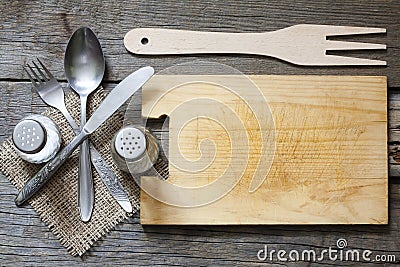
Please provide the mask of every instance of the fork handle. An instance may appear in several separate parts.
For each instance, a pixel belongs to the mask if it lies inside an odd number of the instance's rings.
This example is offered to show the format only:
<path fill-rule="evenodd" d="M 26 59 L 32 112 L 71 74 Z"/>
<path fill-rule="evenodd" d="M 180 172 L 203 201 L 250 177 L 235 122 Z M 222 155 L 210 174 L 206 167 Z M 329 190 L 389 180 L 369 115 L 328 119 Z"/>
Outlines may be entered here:
<path fill-rule="evenodd" d="M 137 28 L 130 31 L 125 35 L 124 44 L 128 51 L 137 54 L 159 55 L 174 54 L 183 54 L 230 53 L 253 54 L 260 54 L 265 55 L 265 43 L 272 39 L 274 32 L 252 33 L 232 33 L 191 31 L 154 28 Z"/>
<path fill-rule="evenodd" d="M 66 119 L 77 136 L 80 132 L 80 129 L 78 125 L 77 125 L 75 121 L 72 117 L 70 113 L 68 111 L 65 105 L 61 106 L 61 104 L 58 108 L 63 115 Z"/>

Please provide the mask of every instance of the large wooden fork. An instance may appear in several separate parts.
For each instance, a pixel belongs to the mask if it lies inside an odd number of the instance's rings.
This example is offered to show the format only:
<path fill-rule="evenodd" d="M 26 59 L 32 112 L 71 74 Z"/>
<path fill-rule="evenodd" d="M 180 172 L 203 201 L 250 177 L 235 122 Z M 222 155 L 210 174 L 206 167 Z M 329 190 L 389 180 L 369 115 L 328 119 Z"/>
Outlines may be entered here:
<path fill-rule="evenodd" d="M 385 33 L 387 29 L 381 28 L 353 27 L 304 24 L 300 24 L 275 31 L 258 33 L 239 33 L 205 32 L 151 28 L 139 28 L 129 31 L 126 35 L 124 41 L 125 46 L 131 53 L 153 55 L 180 54 L 215 54 L 219 53 L 238 54 L 255 54 L 273 57 L 299 65 L 313 66 L 368 65 L 386 65 L 386 61 L 331 55 L 326 54 L 330 50 L 343 50 L 386 49 L 386 45 L 380 44 L 327 40 L 327 36 L 355 35 L 360 34 Z"/>

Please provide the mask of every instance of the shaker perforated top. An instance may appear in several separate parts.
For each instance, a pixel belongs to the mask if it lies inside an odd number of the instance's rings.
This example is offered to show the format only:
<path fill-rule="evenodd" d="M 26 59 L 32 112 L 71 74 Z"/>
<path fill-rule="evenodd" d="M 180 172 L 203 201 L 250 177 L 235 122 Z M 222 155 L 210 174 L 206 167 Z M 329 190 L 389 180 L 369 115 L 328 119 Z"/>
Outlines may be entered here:
<path fill-rule="evenodd" d="M 16 125 L 14 129 L 12 139 L 13 137 L 13 142 L 17 149 L 23 152 L 28 154 L 32 154 L 36 153 L 42 149 L 46 143 L 46 132 L 40 123 L 36 121 L 31 119 L 27 119 L 20 122 Z"/>
<path fill-rule="evenodd" d="M 126 127 L 120 131 L 116 137 L 115 142 L 115 148 L 118 154 L 122 157 L 126 159 L 135 159 L 141 156 L 146 150 L 146 139 L 145 135 L 142 131 L 137 128 L 133 127 Z"/>

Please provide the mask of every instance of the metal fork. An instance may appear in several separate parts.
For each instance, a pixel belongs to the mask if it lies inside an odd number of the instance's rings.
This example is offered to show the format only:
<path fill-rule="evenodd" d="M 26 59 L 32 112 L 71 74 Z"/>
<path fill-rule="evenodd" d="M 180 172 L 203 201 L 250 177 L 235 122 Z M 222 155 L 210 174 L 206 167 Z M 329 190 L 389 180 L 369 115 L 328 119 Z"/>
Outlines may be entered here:
<path fill-rule="evenodd" d="M 65 105 L 64 92 L 61 86 L 50 72 L 38 58 L 37 60 L 41 68 L 32 60 L 33 67 L 28 64 L 27 65 L 30 71 L 25 67 L 24 68 L 36 91 L 43 101 L 50 106 L 59 110 L 67 120 L 70 125 L 77 135 L 80 131 L 79 127 L 68 111 Z M 132 212 L 132 207 L 126 192 L 116 176 L 106 162 L 100 155 L 91 142 L 89 144 L 92 163 L 99 175 L 111 194 L 124 210 L 128 212 Z"/>
<path fill-rule="evenodd" d="M 380 33 L 385 33 L 387 29 L 379 28 L 338 26 L 304 24 L 299 24 L 271 32 L 249 33 L 206 32 L 152 28 L 139 28 L 131 30 L 125 35 L 124 42 L 125 46 L 131 53 L 152 55 L 183 54 L 215 54 L 219 53 L 240 54 L 254 54 L 275 57 L 299 65 L 313 66 L 348 65 L 386 65 L 386 61 L 374 60 L 333 55 L 328 55 L 326 51 L 337 50 L 343 50 L 386 49 L 386 45 L 368 43 L 327 40 L 327 36 L 335 36 Z"/>

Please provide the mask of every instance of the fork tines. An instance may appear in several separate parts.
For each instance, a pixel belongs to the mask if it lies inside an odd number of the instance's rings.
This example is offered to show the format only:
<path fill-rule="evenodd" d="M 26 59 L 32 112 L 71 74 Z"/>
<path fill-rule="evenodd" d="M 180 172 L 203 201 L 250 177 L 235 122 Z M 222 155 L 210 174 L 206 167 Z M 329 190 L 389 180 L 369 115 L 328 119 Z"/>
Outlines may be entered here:
<path fill-rule="evenodd" d="M 41 59 L 37 58 L 38 63 L 40 64 L 41 68 L 33 61 L 32 60 L 33 68 L 31 65 L 27 64 L 27 67 L 30 69 L 31 73 L 30 73 L 26 67 L 24 67 L 24 69 L 26 72 L 33 85 L 37 86 L 36 87 L 42 84 L 47 81 L 52 80 L 50 79 L 55 79 L 53 75 L 50 72 L 44 65 L 40 60 Z M 32 72 L 33 76 L 34 76 L 33 78 L 31 74 Z M 37 71 L 33 70 L 36 69 Z M 44 72 L 42 71 L 43 69 L 44 71 Z M 40 78 L 39 76 L 40 74 Z"/>
<path fill-rule="evenodd" d="M 341 36 L 352 35 L 371 34 L 386 33 L 386 29 L 384 28 L 355 27 L 343 26 L 324 26 L 326 36 Z M 327 40 L 328 45 L 327 50 L 374 50 L 385 49 L 388 47 L 384 44 L 369 43 L 359 42 L 339 41 L 333 40 Z"/>

